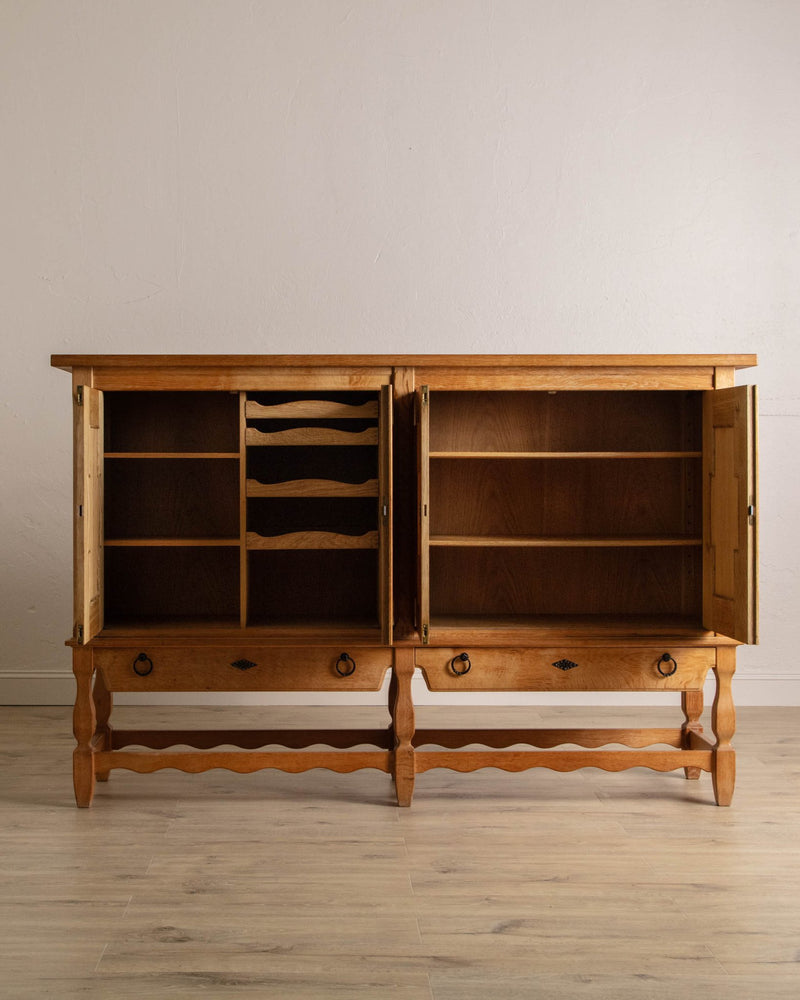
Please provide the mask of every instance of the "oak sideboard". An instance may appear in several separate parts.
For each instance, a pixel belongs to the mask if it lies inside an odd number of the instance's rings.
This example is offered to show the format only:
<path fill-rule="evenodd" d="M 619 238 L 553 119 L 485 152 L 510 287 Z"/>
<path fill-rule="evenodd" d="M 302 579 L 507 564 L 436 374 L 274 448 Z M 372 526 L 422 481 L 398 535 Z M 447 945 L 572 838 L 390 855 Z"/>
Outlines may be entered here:
<path fill-rule="evenodd" d="M 74 417 L 74 623 L 70 640 L 76 683 L 74 773 L 76 802 L 85 807 L 113 769 L 252 772 L 259 769 L 352 771 L 370 767 L 393 776 L 398 805 L 410 805 L 416 775 L 437 767 L 459 771 L 646 767 L 659 772 L 683 769 L 688 780 L 710 771 L 716 803 L 730 804 L 735 780 L 733 677 L 737 644 L 756 642 L 756 388 L 735 383 L 735 370 L 756 365 L 754 355 L 53 356 L 52 364 L 71 373 Z M 323 730 L 120 729 L 111 724 L 114 692 L 386 692 L 387 726 L 375 729 L 341 727 Z M 417 669 L 435 692 L 679 692 L 682 709 L 673 728 L 416 729 L 411 679 Z M 703 688 L 710 671 L 716 682 L 710 732 L 702 730 Z"/>

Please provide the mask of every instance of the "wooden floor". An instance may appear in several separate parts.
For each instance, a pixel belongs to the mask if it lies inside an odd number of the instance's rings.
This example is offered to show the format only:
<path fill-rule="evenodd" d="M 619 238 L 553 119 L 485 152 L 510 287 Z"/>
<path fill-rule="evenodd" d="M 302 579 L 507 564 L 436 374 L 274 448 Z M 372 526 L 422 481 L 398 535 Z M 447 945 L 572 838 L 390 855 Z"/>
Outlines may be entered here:
<path fill-rule="evenodd" d="M 690 995 L 705 1000 L 767 1000 L 800 997 L 800 709 L 741 709 L 737 739 L 739 775 L 732 808 L 715 807 L 708 774 L 691 783 L 682 774 L 533 771 L 514 775 L 491 770 L 462 775 L 438 770 L 419 776 L 412 809 L 395 807 L 389 776 L 372 770 L 343 776 L 328 772 L 188 775 L 172 771 L 143 776 L 117 770 L 98 790 L 92 810 L 76 810 L 72 802 L 70 710 L 62 708 L 2 708 L 0 737 L 0 997 L 16 1000 L 90 998 L 221 998 L 451 1000 L 575 1000 L 668 1000 Z M 417 724 L 614 725 L 635 719 L 648 725 L 672 725 L 680 710 L 440 709 L 419 710 Z M 116 710 L 119 724 L 287 725 L 344 723 L 330 709 L 126 709 Z M 371 708 L 347 710 L 347 724 L 383 724 L 383 714 Z"/>

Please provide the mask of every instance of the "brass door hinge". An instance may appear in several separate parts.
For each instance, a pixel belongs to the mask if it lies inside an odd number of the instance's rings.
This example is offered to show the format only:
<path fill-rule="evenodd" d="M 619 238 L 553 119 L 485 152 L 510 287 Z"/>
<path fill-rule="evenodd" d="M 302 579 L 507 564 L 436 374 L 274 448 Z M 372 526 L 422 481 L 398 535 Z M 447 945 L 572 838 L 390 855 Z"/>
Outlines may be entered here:
<path fill-rule="evenodd" d="M 83 643 L 84 631 L 82 625 L 76 625 L 76 638 L 79 643 Z"/>
<path fill-rule="evenodd" d="M 425 385 L 421 387 L 421 397 L 422 405 L 424 406 L 428 405 L 429 401 L 429 386 Z"/>
<path fill-rule="evenodd" d="M 78 385 L 76 388 L 76 402 L 78 406 L 83 406 L 84 398 L 84 389 L 83 385 Z"/>
<path fill-rule="evenodd" d="M 422 633 L 422 640 L 424 646 L 429 644 L 429 624 L 423 624 L 421 629 Z"/>

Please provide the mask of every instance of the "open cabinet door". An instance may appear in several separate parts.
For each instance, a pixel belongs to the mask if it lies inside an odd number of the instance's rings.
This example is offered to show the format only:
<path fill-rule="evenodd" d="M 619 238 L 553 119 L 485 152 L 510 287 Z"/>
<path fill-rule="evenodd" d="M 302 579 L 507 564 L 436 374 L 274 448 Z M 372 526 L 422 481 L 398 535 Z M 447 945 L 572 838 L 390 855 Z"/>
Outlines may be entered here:
<path fill-rule="evenodd" d="M 755 386 L 742 386 L 706 391 L 703 400 L 704 568 L 703 623 L 706 628 L 744 643 L 758 642 L 757 615 L 756 440 L 757 398 Z"/>
<path fill-rule="evenodd" d="M 428 644 L 430 636 L 430 532 L 429 509 L 430 487 L 430 432 L 429 391 L 428 386 L 421 386 L 417 391 L 416 405 L 418 440 L 418 485 L 419 547 L 418 560 L 419 626 L 422 643 Z"/>
<path fill-rule="evenodd" d="M 103 626 L 103 456 L 104 448 L 102 392 L 87 386 L 78 386 L 74 400 L 74 458 L 75 470 L 74 541 L 75 581 L 74 604 L 74 638 L 80 643 L 86 644 Z"/>
<path fill-rule="evenodd" d="M 381 640 L 384 645 L 391 645 L 393 636 L 394 603 L 393 597 L 393 455 L 392 387 L 387 385 L 381 386 L 379 424 L 380 428 L 379 447 L 379 593 L 381 632 Z"/>

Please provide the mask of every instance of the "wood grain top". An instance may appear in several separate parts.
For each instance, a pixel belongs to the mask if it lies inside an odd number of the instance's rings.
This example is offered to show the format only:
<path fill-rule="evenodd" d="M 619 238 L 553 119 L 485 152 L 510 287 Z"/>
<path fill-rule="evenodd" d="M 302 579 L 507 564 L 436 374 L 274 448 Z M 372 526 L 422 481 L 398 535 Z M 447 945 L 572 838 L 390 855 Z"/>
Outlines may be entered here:
<path fill-rule="evenodd" d="M 51 355 L 51 366 L 69 371 L 76 367 L 127 368 L 246 368 L 347 367 L 370 368 L 403 367 L 493 368 L 509 366 L 538 368 L 561 367 L 605 367 L 610 366 L 655 367 L 689 366 L 746 368 L 757 366 L 756 354 L 687 354 L 531 355 L 515 354 L 497 355 L 444 354 L 418 355 L 211 355 L 88 355 Z"/>

